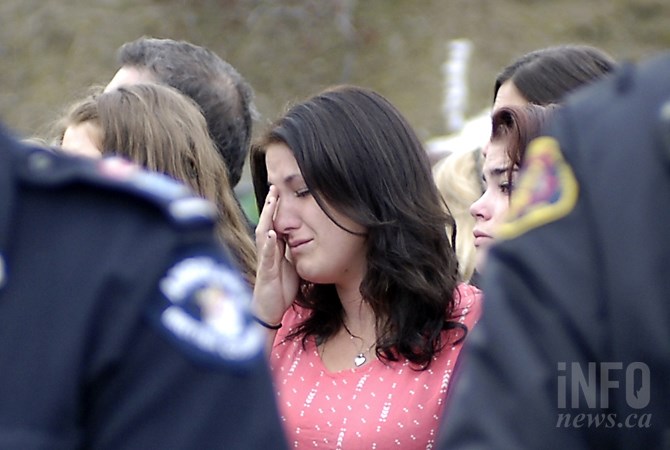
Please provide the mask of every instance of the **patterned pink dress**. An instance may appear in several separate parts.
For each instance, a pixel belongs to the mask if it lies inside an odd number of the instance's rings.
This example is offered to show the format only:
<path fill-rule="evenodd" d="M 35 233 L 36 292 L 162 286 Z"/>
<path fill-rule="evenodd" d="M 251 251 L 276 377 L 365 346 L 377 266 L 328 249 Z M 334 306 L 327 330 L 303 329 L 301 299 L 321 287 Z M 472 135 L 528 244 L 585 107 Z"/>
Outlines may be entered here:
<path fill-rule="evenodd" d="M 407 361 L 387 364 L 375 358 L 363 366 L 332 373 L 324 366 L 317 351 L 314 340 L 310 340 L 304 350 L 300 340 L 284 342 L 284 338 L 295 324 L 304 319 L 299 308 L 289 308 L 283 319 L 283 326 L 276 338 L 270 361 L 274 379 L 280 413 L 291 448 L 308 449 L 345 449 L 358 450 L 369 449 L 386 450 L 395 448 L 405 450 L 433 448 L 441 421 L 441 416 L 452 371 L 462 345 L 447 347 L 435 357 L 429 369 L 424 371 L 413 370 Z M 460 285 L 457 290 L 459 321 L 471 330 L 481 314 L 481 292 L 472 286 Z"/>

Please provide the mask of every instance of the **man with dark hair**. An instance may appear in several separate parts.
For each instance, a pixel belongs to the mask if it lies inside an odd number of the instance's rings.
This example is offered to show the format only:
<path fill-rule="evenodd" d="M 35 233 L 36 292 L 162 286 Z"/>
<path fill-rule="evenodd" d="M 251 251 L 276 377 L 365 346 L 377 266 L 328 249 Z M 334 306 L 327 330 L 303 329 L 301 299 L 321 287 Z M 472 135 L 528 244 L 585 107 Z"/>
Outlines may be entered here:
<path fill-rule="evenodd" d="M 147 172 L 123 159 L 81 159 L 18 143 L 0 128 L 0 368 L 0 449 L 47 449 L 286 449 L 263 352 L 263 334 L 249 314 L 250 293 L 213 234 L 215 207 L 166 175 Z"/>
<path fill-rule="evenodd" d="M 121 66 L 105 90 L 110 90 L 122 84 L 131 84 L 141 82 L 154 82 L 168 85 L 191 97 L 200 107 L 206 119 L 210 133 L 228 168 L 231 187 L 235 187 L 240 180 L 249 148 L 253 122 L 256 113 L 253 101 L 253 90 L 236 69 L 209 49 L 183 41 L 144 37 L 123 44 L 118 51 L 118 59 Z"/>
<path fill-rule="evenodd" d="M 537 139 L 528 148 L 519 181 L 511 202 L 509 219 L 498 231 L 499 242 L 491 248 L 483 281 L 485 304 L 482 318 L 468 339 L 438 448 L 443 449 L 670 449 L 670 233 L 670 53 L 637 65 L 624 65 L 611 76 L 571 95 L 556 114 L 546 135 Z"/>

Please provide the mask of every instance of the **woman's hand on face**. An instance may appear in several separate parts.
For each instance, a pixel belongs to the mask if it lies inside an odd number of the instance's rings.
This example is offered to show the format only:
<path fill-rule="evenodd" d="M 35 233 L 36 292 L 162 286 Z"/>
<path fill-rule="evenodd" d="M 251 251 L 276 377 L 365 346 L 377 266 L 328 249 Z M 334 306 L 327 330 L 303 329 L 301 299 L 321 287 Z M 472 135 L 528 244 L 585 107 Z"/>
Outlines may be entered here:
<path fill-rule="evenodd" d="M 286 309 L 291 305 L 297 294 L 299 278 L 294 267 L 286 257 L 286 243 L 277 233 L 274 229 L 273 221 L 279 200 L 279 196 L 276 187 L 271 186 L 268 194 L 256 228 L 255 235 L 258 258 L 258 266 L 256 282 L 254 290 L 253 306 L 256 316 L 269 323 L 275 324 L 280 322 Z"/>

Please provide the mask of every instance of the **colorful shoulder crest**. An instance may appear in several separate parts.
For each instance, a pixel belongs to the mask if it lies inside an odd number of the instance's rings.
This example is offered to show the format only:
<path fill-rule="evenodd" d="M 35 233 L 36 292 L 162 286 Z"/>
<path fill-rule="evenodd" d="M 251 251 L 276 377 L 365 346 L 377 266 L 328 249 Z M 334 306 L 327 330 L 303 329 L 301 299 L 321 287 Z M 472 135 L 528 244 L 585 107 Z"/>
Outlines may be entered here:
<path fill-rule="evenodd" d="M 577 201 L 579 188 L 573 172 L 561 153 L 558 141 L 549 137 L 540 137 L 531 142 L 527 151 L 517 187 L 512 195 L 507 221 L 499 227 L 498 237 L 502 239 L 510 239 L 536 228 L 564 217 L 572 211 Z"/>
<path fill-rule="evenodd" d="M 151 305 L 149 313 L 152 321 L 167 338 L 194 360 L 210 365 L 220 364 L 238 366 L 261 355 L 264 339 L 264 333 L 253 321 L 249 310 L 251 293 L 238 274 L 217 257 L 208 255 L 194 255 L 181 260 L 171 268 L 159 283 L 160 301 Z"/>

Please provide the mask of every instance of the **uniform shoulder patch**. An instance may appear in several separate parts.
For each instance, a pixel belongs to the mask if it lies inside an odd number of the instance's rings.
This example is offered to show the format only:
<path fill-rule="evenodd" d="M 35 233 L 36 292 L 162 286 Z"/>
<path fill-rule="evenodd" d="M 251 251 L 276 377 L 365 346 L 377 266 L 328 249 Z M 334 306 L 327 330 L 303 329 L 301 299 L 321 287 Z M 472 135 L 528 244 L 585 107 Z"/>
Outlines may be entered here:
<path fill-rule="evenodd" d="M 499 228 L 497 236 L 502 239 L 510 239 L 525 233 L 530 230 L 557 220 L 569 214 L 574 208 L 578 197 L 579 187 L 573 172 L 561 153 L 558 141 L 550 137 L 540 137 L 531 142 L 527 151 L 517 187 L 512 195 L 507 219 Z"/>
<path fill-rule="evenodd" d="M 252 320 L 250 312 L 250 303 L 251 293 L 238 274 L 217 256 L 204 254 L 186 257 L 173 265 L 159 282 L 159 301 L 151 304 L 149 314 L 152 321 L 159 331 L 191 358 L 201 363 L 212 365 L 242 366 L 247 362 L 261 355 L 266 335 Z"/>

